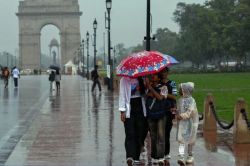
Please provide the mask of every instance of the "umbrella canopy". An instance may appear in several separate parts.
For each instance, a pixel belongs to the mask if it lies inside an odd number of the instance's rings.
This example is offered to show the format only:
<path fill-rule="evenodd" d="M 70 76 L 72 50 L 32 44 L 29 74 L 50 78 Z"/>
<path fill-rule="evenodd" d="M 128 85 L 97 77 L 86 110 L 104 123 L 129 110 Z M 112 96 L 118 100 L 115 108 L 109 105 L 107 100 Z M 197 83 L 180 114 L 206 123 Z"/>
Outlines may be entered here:
<path fill-rule="evenodd" d="M 122 60 L 120 64 L 117 67 L 116 72 L 118 76 L 122 76 L 135 78 L 140 76 L 144 76 L 149 74 L 153 74 L 157 73 L 166 67 L 168 67 L 174 64 L 178 63 L 178 61 L 174 58 L 168 55 L 165 55 L 159 52 L 155 51 L 144 51 L 140 52 L 134 53 L 133 54 L 129 56 Z"/>
<path fill-rule="evenodd" d="M 169 65 L 170 66 L 176 64 L 178 64 L 180 62 L 178 61 L 173 57 L 169 55 L 165 54 L 162 55 L 167 59 L 168 59 Z"/>
<path fill-rule="evenodd" d="M 61 70 L 60 69 L 60 67 L 56 65 L 52 65 L 48 68 L 53 69 L 57 71 Z"/>

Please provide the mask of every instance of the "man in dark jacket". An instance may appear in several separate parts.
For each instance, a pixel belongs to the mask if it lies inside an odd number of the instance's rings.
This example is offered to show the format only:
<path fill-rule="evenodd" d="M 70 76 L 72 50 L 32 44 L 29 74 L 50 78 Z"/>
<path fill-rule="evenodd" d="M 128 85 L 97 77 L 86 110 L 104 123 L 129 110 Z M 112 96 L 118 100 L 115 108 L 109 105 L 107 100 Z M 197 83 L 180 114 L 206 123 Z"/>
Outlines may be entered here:
<path fill-rule="evenodd" d="M 93 82 L 92 89 L 91 91 L 93 92 L 97 83 L 99 90 L 100 92 L 101 90 L 101 85 L 99 80 L 98 67 L 96 64 L 95 67 L 93 71 L 91 71 L 91 78 Z"/>

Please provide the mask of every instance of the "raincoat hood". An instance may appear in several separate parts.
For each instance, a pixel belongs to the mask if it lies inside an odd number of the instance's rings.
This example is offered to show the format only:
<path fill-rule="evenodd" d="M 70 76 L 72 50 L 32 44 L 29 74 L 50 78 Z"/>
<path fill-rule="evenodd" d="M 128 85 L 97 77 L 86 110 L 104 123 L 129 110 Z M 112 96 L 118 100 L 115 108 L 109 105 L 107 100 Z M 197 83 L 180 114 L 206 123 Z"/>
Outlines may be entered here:
<path fill-rule="evenodd" d="M 183 94 L 183 97 L 191 97 L 192 95 L 192 93 L 194 89 L 194 83 L 192 82 L 189 82 L 185 83 L 181 83 L 180 86 L 181 89 Z"/>

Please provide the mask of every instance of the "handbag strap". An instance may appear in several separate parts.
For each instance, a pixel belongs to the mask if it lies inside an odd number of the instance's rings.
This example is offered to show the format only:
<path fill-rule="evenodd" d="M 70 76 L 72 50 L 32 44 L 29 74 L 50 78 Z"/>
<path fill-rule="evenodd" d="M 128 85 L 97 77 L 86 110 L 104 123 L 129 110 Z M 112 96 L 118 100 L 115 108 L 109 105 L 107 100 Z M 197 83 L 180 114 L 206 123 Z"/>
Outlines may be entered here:
<path fill-rule="evenodd" d="M 150 111 L 151 110 L 155 103 L 156 99 L 157 98 L 154 98 L 150 106 L 149 107 Z"/>

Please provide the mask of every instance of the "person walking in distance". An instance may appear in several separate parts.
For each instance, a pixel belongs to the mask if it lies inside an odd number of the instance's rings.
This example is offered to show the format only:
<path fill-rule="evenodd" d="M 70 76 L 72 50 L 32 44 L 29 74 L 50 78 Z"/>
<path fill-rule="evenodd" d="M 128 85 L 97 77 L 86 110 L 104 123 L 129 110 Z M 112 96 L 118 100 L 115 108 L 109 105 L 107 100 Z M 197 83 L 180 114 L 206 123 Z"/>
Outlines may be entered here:
<path fill-rule="evenodd" d="M 60 84 L 61 76 L 59 70 L 57 70 L 55 76 L 56 88 L 58 92 L 60 89 Z"/>
<path fill-rule="evenodd" d="M 97 83 L 99 90 L 100 92 L 101 90 L 101 85 L 99 80 L 98 67 L 96 64 L 95 67 L 93 71 L 91 71 L 91 78 L 93 82 L 92 89 L 91 91 L 93 92 Z"/>
<path fill-rule="evenodd" d="M 12 74 L 14 81 L 14 85 L 16 89 L 18 86 L 18 77 L 20 80 L 20 73 L 16 66 L 13 68 Z"/>
<path fill-rule="evenodd" d="M 8 83 L 10 75 L 10 70 L 9 72 L 8 67 L 5 67 L 3 71 L 3 76 L 5 88 L 9 87 L 8 86 Z"/>
<path fill-rule="evenodd" d="M 51 72 L 48 79 L 49 79 L 50 83 L 50 91 L 56 90 L 54 88 L 55 75 L 55 72 L 53 71 L 51 71 Z"/>

